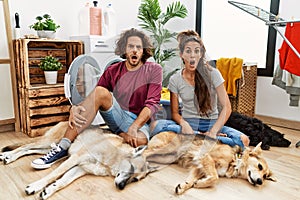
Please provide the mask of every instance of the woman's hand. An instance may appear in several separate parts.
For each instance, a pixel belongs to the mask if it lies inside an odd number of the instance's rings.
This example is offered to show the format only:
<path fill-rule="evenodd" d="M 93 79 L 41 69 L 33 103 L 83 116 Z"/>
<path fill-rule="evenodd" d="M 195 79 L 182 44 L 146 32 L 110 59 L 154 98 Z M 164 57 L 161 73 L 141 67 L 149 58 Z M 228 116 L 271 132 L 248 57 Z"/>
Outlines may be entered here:
<path fill-rule="evenodd" d="M 203 134 L 208 136 L 214 139 L 216 139 L 216 136 L 227 137 L 227 134 L 223 133 L 218 133 L 216 134 L 209 131 L 207 132 L 201 134 Z"/>
<path fill-rule="evenodd" d="M 82 106 L 77 106 L 73 105 L 70 110 L 69 123 L 69 127 L 73 129 L 74 127 L 74 125 L 79 128 L 81 128 L 83 124 L 85 124 L 87 121 L 87 119 L 81 115 L 81 113 L 86 111 L 84 107 Z"/>

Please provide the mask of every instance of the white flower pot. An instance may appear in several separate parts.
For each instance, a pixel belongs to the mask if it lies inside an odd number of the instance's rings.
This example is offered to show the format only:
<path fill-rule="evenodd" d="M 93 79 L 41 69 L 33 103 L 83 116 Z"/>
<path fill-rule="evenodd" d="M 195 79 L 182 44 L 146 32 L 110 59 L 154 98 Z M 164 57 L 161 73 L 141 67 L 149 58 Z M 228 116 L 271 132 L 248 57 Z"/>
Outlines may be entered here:
<path fill-rule="evenodd" d="M 40 38 L 54 39 L 55 37 L 55 33 L 57 32 L 53 31 L 48 31 L 40 30 L 42 31 L 37 31 L 37 34 L 39 37 Z"/>
<path fill-rule="evenodd" d="M 46 84 L 56 84 L 57 82 L 57 78 L 58 72 L 56 71 L 44 71 L 45 78 L 46 82 Z"/>

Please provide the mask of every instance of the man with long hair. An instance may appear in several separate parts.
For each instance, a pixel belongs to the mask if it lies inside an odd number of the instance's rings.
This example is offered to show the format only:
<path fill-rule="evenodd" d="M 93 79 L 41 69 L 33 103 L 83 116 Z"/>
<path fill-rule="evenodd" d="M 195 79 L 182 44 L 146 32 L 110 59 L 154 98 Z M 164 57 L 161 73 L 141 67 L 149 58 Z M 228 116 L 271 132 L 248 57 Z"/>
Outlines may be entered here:
<path fill-rule="evenodd" d="M 31 166 L 36 169 L 45 169 L 51 167 L 51 165 L 68 154 L 68 149 L 76 137 L 86 128 L 90 125 L 97 113 L 99 111 L 104 120 L 112 132 L 124 138 L 124 141 L 134 147 L 146 144 L 152 136 L 150 133 L 150 122 L 151 118 L 158 108 L 162 86 L 162 70 L 161 66 L 153 62 L 147 62 L 147 59 L 152 56 L 152 45 L 148 36 L 136 29 L 130 29 L 121 34 L 116 46 L 115 53 L 126 60 L 113 64 L 106 69 L 100 79 L 96 87 L 83 102 L 76 106 L 72 106 L 69 119 L 69 126 L 62 140 L 45 155 L 31 162 Z"/>

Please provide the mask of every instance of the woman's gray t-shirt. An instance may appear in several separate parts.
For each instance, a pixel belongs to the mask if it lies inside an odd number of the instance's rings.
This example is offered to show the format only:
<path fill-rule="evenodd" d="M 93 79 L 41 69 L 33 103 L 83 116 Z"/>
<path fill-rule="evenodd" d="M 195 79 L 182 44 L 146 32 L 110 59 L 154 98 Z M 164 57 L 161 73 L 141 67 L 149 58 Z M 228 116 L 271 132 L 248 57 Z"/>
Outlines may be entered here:
<path fill-rule="evenodd" d="M 191 118 L 214 119 L 218 119 L 217 96 L 216 91 L 216 87 L 220 86 L 224 81 L 224 80 L 220 72 L 215 68 L 210 68 L 210 70 L 208 70 L 209 74 L 208 75 L 211 83 L 209 84 L 208 85 L 211 96 L 212 106 L 212 110 L 208 112 L 208 116 L 204 115 L 200 115 L 196 106 L 195 102 L 196 98 L 194 94 L 194 86 L 190 85 L 186 80 L 185 81 L 182 75 L 182 70 L 179 71 L 170 78 L 168 88 L 172 93 L 174 93 L 178 94 L 181 100 L 182 106 L 182 117 L 187 118 Z"/>

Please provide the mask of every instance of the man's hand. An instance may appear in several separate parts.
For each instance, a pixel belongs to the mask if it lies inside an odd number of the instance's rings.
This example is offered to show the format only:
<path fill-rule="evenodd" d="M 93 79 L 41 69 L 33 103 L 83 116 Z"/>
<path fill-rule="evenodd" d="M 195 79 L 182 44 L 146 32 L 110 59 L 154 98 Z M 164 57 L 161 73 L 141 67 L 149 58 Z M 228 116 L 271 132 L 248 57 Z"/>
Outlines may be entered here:
<path fill-rule="evenodd" d="M 79 128 L 81 128 L 83 124 L 85 124 L 87 121 L 87 119 L 82 116 L 81 113 L 86 111 L 84 107 L 82 106 L 74 106 L 76 105 L 72 106 L 70 110 L 69 123 L 69 127 L 73 129 L 74 127 L 74 125 Z"/>
<path fill-rule="evenodd" d="M 138 132 L 138 128 L 132 125 L 129 129 L 127 133 L 122 132 L 122 133 L 118 134 L 124 139 L 124 141 L 133 147 L 135 147 L 135 148 L 141 145 L 146 145 L 148 141 L 148 140 L 144 134 L 143 132 L 139 131 Z"/>
<path fill-rule="evenodd" d="M 131 125 L 128 130 L 127 135 L 127 141 L 128 139 L 127 143 L 134 147 L 137 147 L 138 145 L 139 134 L 138 133 L 138 127 L 137 127 L 133 125 Z"/>

